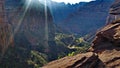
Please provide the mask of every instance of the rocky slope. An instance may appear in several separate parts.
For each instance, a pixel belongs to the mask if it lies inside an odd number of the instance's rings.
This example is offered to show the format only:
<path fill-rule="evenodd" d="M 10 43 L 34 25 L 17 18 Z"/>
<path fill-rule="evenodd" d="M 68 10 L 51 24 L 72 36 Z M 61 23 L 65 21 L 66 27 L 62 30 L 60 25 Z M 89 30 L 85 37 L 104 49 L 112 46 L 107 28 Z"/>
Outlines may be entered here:
<path fill-rule="evenodd" d="M 84 54 L 79 54 L 75 56 L 71 57 L 66 57 L 59 60 L 54 61 L 50 63 L 43 67 L 44 68 L 93 68 L 97 65 L 100 65 L 98 63 L 101 61 L 99 60 L 97 55 L 91 52 Z M 104 66 L 99 66 L 102 67 Z"/>
<path fill-rule="evenodd" d="M 93 41 L 92 45 L 88 51 L 90 52 L 88 52 L 83 54 L 79 54 L 74 56 L 62 58 L 62 59 L 54 61 L 50 63 L 43 67 L 44 68 L 120 68 L 120 53 L 119 55 L 120 51 L 120 20 L 118 19 L 114 20 L 112 20 L 114 21 L 108 24 L 99 31 L 98 31 L 94 40 Z M 119 0 L 115 0 L 117 1 Z M 118 2 L 117 4 L 119 4 Z"/>

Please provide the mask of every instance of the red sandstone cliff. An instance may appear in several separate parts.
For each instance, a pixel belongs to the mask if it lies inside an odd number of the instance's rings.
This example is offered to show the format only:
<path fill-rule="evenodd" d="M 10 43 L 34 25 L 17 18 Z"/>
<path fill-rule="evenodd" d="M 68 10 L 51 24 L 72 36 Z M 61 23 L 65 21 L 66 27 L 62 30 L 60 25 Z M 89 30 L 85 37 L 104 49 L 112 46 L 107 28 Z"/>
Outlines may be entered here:
<path fill-rule="evenodd" d="M 4 0 L 0 0 L 0 51 L 3 55 L 5 51 L 10 45 L 13 45 L 13 40 L 12 29 L 11 25 L 7 23 L 7 21 L 5 13 L 5 3 L 4 5 L 5 1 Z"/>

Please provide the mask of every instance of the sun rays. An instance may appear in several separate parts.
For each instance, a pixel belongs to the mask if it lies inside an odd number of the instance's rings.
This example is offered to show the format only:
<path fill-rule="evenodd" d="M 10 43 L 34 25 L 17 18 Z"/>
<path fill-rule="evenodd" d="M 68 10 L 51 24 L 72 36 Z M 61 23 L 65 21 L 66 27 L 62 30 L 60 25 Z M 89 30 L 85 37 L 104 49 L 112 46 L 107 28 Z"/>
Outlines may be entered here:
<path fill-rule="evenodd" d="M 44 4 L 44 10 L 45 22 L 44 21 L 45 25 L 45 31 L 44 29 L 45 33 L 45 39 L 44 37 L 45 44 L 45 48 L 49 48 L 48 41 L 49 36 L 48 38 L 49 34 L 48 27 L 48 12 L 47 8 L 48 10 L 47 0 L 42 1 L 44 0 L 26 0 L 24 8 L 25 8 L 25 9 L 22 15 L 19 20 L 19 21 L 16 27 L 12 36 L 13 36 L 17 33 L 20 28 L 20 26 L 21 26 L 27 12 L 29 8 L 35 5 L 36 6 L 40 6 L 41 3 Z M 48 51 L 48 49 L 45 50 Z M 39 9 L 41 9 L 40 7 Z M 36 1 L 36 2 L 35 3 L 35 1 Z M 38 4 L 38 2 L 39 2 L 39 3 Z"/>
<path fill-rule="evenodd" d="M 39 6 L 40 3 L 44 4 L 44 9 L 45 23 L 44 21 L 45 25 L 45 30 L 44 28 L 45 32 L 45 39 L 44 37 L 45 43 L 45 47 L 48 48 L 49 48 L 48 42 L 49 36 L 48 23 L 48 12 L 47 8 L 48 10 L 47 0 L 43 0 L 45 1 L 41 0 L 26 0 L 25 3 L 26 4 L 22 7 L 24 10 L 22 13 L 22 15 L 17 15 L 21 17 L 19 19 L 17 23 L 17 24 L 11 34 L 7 42 L 5 43 L 8 43 L 4 46 L 6 46 L 4 53 L 5 53 L 6 49 L 8 49 L 8 45 L 12 44 L 11 43 L 11 40 L 20 29 L 20 28 L 23 23 L 23 21 L 28 10 L 31 6 L 31 5 L 33 2 L 38 4 L 34 4 Z M 47 48 L 46 50 L 48 51 Z M 34 1 L 38 1 L 36 2 Z M 38 2 L 39 1 L 39 4 Z M 21 11 L 21 10 L 20 9 L 20 11 Z M 12 29 L 11 28 L 11 30 L 12 30 Z M 4 55 L 4 54 L 3 53 L 3 55 Z"/>

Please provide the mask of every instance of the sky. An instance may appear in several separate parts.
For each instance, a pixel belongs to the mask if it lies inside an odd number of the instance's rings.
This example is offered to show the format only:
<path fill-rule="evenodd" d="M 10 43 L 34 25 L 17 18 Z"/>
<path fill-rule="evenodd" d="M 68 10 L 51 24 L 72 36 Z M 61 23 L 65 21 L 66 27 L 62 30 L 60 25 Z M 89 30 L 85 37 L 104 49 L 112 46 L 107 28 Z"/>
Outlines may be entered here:
<path fill-rule="evenodd" d="M 81 2 L 85 2 L 94 1 L 92 0 L 51 0 L 57 2 L 62 2 L 69 3 L 73 4 Z"/>

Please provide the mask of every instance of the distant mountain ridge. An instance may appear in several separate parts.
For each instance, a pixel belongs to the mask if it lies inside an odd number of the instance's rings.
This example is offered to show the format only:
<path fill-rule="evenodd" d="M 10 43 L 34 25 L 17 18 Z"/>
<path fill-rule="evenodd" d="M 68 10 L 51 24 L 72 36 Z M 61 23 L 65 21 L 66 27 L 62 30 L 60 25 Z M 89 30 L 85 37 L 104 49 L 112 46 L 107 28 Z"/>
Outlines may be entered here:
<path fill-rule="evenodd" d="M 73 5 L 71 6 L 68 4 L 65 5 L 64 3 L 58 4 L 57 6 L 59 5 L 59 7 L 61 7 L 61 9 L 59 8 L 56 8 L 56 6 L 53 6 L 52 5 L 53 10 L 52 8 L 52 13 L 54 17 L 55 21 L 54 19 L 55 24 L 56 24 L 60 27 L 69 32 L 74 34 L 78 34 L 83 36 L 93 31 L 97 31 L 96 30 L 104 25 L 105 25 L 106 21 L 106 17 L 108 16 L 108 11 L 110 7 L 110 6 L 113 2 L 115 0 L 95 0 L 97 1 L 85 2 L 79 3 L 74 6 Z M 69 9 L 69 10 L 65 8 L 67 6 L 69 8 L 68 6 L 70 6 L 70 8 L 75 8 L 73 9 Z M 61 4 L 62 6 L 60 6 Z"/>
<path fill-rule="evenodd" d="M 86 2 L 82 2 L 74 4 L 69 4 L 71 3 L 66 4 L 63 2 L 59 3 L 57 2 L 51 1 L 49 5 L 51 9 L 51 11 L 53 15 L 55 23 L 57 23 L 62 20 L 64 19 L 70 14 L 76 11 L 77 9 L 85 4 L 86 4 Z"/>

